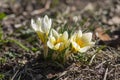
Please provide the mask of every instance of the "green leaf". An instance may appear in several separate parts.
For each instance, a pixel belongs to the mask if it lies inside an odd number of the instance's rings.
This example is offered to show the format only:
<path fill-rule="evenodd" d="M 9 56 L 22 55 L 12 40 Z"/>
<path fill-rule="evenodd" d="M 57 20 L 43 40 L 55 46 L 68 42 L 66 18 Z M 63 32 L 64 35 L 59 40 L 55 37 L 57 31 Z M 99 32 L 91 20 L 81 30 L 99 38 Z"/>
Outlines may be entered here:
<path fill-rule="evenodd" d="M 4 74 L 0 73 L 0 80 L 4 80 L 2 79 L 6 76 Z"/>
<path fill-rule="evenodd" d="M 28 50 L 30 49 L 25 46 L 20 42 L 14 39 L 9 39 L 9 41 L 15 43 L 22 48 L 27 51 L 30 51 Z"/>
<path fill-rule="evenodd" d="M 0 24 L 0 40 L 4 39 L 3 38 L 3 32 Z"/>
<path fill-rule="evenodd" d="M 3 64 L 7 61 L 5 57 L 0 57 L 0 64 Z"/>
<path fill-rule="evenodd" d="M 6 17 L 6 14 L 2 12 L 1 14 L 0 12 L 0 20 L 1 20 Z"/>

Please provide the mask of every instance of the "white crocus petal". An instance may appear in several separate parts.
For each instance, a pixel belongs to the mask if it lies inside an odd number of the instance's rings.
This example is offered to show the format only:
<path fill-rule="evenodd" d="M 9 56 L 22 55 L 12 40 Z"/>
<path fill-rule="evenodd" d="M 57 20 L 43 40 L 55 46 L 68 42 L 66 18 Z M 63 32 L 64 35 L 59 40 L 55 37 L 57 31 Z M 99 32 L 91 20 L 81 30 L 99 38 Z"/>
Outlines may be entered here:
<path fill-rule="evenodd" d="M 67 40 L 68 39 L 68 35 L 67 31 L 65 31 L 62 36 L 63 41 L 64 40 Z"/>
<path fill-rule="evenodd" d="M 80 50 L 80 46 L 75 42 L 72 42 L 72 45 L 76 51 L 79 51 Z"/>
<path fill-rule="evenodd" d="M 52 24 L 52 20 L 50 18 L 49 20 L 49 24 L 48 22 L 49 26 L 48 26 L 50 30 Z"/>
<path fill-rule="evenodd" d="M 58 32 L 53 29 L 52 28 L 51 32 L 52 30 L 51 35 L 55 37 L 56 40 L 59 36 Z"/>
<path fill-rule="evenodd" d="M 47 43 L 47 46 L 52 49 L 54 46 L 49 40 Z"/>
<path fill-rule="evenodd" d="M 75 41 L 76 35 L 75 34 L 71 37 L 70 41 L 72 41 L 70 42 Z"/>
<path fill-rule="evenodd" d="M 55 45 L 54 48 L 56 50 L 58 50 L 59 49 L 61 44 L 59 43 Z"/>
<path fill-rule="evenodd" d="M 45 15 L 44 18 L 45 21 L 48 21 L 49 19 L 47 15 Z"/>
<path fill-rule="evenodd" d="M 42 24 L 42 19 L 41 18 L 37 18 L 37 23 L 39 26 L 40 28 Z"/>
<path fill-rule="evenodd" d="M 38 27 L 40 32 L 42 33 L 46 33 L 42 30 L 42 20 L 43 19 L 39 18 L 37 19 L 37 23 L 39 27 Z"/>
<path fill-rule="evenodd" d="M 45 21 L 45 23 L 49 24 L 47 25 L 49 30 L 51 28 L 52 20 L 48 18 L 48 16 L 46 14 L 43 21 Z"/>
<path fill-rule="evenodd" d="M 92 39 L 92 33 L 84 33 L 81 38 L 83 38 L 81 39 L 85 42 L 90 42 Z"/>
<path fill-rule="evenodd" d="M 80 29 L 77 34 L 77 37 L 80 38 L 82 37 L 82 31 Z"/>
<path fill-rule="evenodd" d="M 43 32 L 48 33 L 49 29 L 48 30 L 48 25 L 45 19 L 43 19 L 42 23 L 42 27 L 41 27 L 43 31 Z"/>
<path fill-rule="evenodd" d="M 95 44 L 95 42 L 91 42 L 88 44 L 93 45 Z"/>
<path fill-rule="evenodd" d="M 31 19 L 31 25 L 34 30 L 37 31 L 39 30 L 37 25 L 33 19 Z"/>
<path fill-rule="evenodd" d="M 50 20 L 46 14 L 44 17 L 45 18 L 39 18 L 37 19 L 37 23 L 41 29 L 41 32 L 47 34 L 47 36 L 51 27 L 52 22 L 51 19 Z"/>
<path fill-rule="evenodd" d="M 56 40 L 52 35 L 49 40 L 50 40 L 50 42 L 54 44 Z"/>
<path fill-rule="evenodd" d="M 85 46 L 87 47 L 80 48 L 79 52 L 85 52 L 91 47 L 89 46 Z"/>

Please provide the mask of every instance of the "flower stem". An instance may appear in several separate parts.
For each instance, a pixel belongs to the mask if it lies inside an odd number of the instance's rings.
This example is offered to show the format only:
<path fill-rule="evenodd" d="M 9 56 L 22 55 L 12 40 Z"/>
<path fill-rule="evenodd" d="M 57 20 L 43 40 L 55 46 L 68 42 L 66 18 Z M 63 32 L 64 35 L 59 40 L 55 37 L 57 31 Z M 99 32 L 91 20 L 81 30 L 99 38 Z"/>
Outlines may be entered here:
<path fill-rule="evenodd" d="M 47 44 L 45 44 L 43 45 L 44 49 L 44 59 L 46 59 L 48 55 L 48 49 Z"/>

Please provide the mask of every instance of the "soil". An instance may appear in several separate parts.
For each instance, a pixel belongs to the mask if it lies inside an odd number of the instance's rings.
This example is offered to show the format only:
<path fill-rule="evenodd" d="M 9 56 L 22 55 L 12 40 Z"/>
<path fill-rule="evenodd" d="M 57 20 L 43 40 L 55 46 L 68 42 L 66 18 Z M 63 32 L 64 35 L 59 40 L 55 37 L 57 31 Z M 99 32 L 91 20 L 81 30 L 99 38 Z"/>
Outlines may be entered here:
<path fill-rule="evenodd" d="M 118 0 L 0 0 L 0 28 L 1 26 L 0 35 L 0 70 L 0 80 L 120 80 L 120 13 L 120 1 Z M 42 16 L 47 15 L 52 18 L 54 28 L 58 30 L 63 27 L 68 29 L 72 29 L 75 28 L 75 30 L 80 29 L 84 31 L 91 32 L 93 32 L 93 39 L 96 43 L 94 47 L 85 53 L 90 56 L 87 58 L 89 59 L 78 61 L 79 60 L 69 61 L 65 64 L 61 64 L 55 61 L 49 60 L 45 60 L 41 57 L 43 52 L 42 47 L 42 43 L 41 42 L 32 28 L 30 24 L 30 20 L 33 18 L 34 19 L 38 17 L 44 17 Z"/>

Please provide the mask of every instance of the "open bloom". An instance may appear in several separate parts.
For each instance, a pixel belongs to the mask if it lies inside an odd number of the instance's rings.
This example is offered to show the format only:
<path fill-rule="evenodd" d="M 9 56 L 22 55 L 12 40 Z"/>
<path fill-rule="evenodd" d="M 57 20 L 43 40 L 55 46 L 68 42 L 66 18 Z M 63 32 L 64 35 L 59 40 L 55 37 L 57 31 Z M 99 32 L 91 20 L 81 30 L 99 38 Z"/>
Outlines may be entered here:
<path fill-rule="evenodd" d="M 72 44 L 72 48 L 73 47 L 75 51 L 82 52 L 86 52 L 91 46 L 95 44 L 94 42 L 91 42 L 92 38 L 92 33 L 88 32 L 90 33 L 84 33 L 83 35 L 81 30 L 79 30 L 79 31 L 73 34 L 70 40 Z"/>
<path fill-rule="evenodd" d="M 45 15 L 44 18 L 37 18 L 37 20 L 36 21 L 32 19 L 31 21 L 31 25 L 34 30 L 35 30 L 42 42 L 46 42 L 47 40 L 48 35 L 52 24 L 52 20 L 47 17 L 49 16 Z"/>
<path fill-rule="evenodd" d="M 54 50 L 56 50 L 60 51 L 68 47 L 69 46 L 68 33 L 66 30 L 63 34 L 60 34 L 53 29 L 52 28 L 49 39 L 47 43 L 48 47 Z"/>

